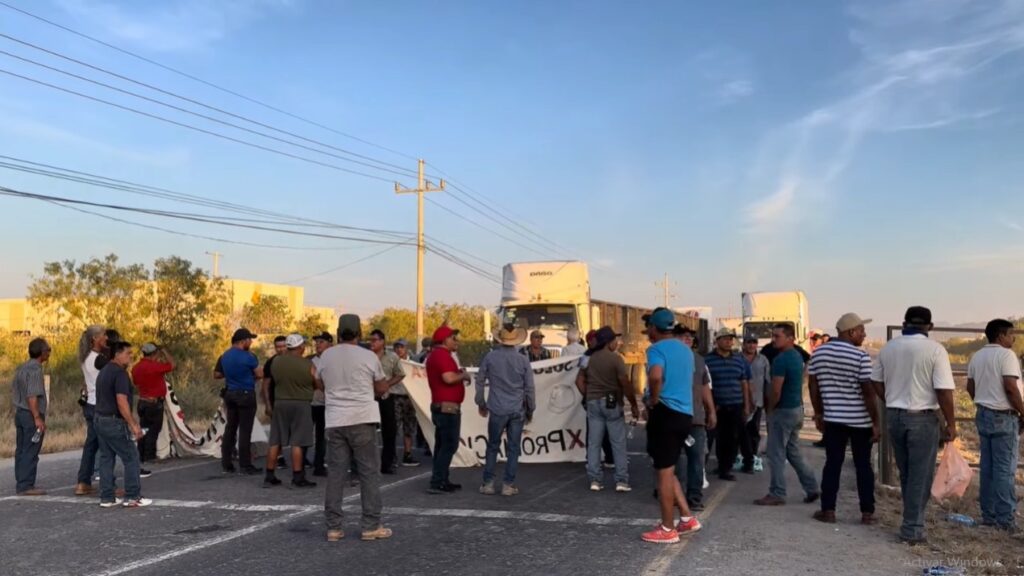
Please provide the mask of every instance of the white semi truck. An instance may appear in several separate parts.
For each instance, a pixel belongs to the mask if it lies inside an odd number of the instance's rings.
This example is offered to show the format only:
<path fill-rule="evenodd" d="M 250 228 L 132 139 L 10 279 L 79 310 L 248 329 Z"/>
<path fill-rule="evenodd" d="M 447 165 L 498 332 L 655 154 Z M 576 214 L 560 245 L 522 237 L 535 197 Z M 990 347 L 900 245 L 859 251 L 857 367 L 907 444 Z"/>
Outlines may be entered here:
<path fill-rule="evenodd" d="M 787 292 L 754 292 L 742 294 L 742 315 L 743 337 L 757 337 L 760 347 L 770 342 L 773 326 L 780 323 L 793 325 L 797 345 L 807 348 L 807 340 L 810 329 L 808 301 L 803 291 L 789 291 Z"/>
<path fill-rule="evenodd" d="M 620 349 L 628 364 L 633 366 L 634 378 L 638 377 L 637 369 L 642 372 L 648 343 L 642 316 L 650 312 L 652 308 L 632 306 L 591 299 L 589 269 L 585 262 L 575 261 L 509 263 L 504 267 L 502 296 L 498 322 L 529 326 L 530 330 L 540 330 L 545 336 L 544 345 L 557 354 L 566 343 L 566 331 L 575 326 L 583 337 L 589 331 L 607 325 L 622 334 L 623 345 Z M 677 321 L 692 327 L 698 334 L 703 345 L 708 342 L 706 320 L 683 314 L 676 313 Z"/>

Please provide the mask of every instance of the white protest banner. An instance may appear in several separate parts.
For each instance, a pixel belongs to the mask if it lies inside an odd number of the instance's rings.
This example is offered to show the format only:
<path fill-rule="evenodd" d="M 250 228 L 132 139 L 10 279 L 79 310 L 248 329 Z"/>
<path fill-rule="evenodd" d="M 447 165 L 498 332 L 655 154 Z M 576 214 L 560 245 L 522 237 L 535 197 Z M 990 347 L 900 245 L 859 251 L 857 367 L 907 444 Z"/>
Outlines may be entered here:
<path fill-rule="evenodd" d="M 157 459 L 173 457 L 203 456 L 221 458 L 221 441 L 226 425 L 226 415 L 224 406 L 222 401 L 206 433 L 201 436 L 196 435 L 186 423 L 185 414 L 174 392 L 172 384 L 168 381 L 164 407 L 165 414 L 164 423 L 157 441 Z M 251 438 L 253 444 L 266 444 L 268 440 L 264 429 L 256 418 Z M 253 456 L 258 455 L 254 445 Z"/>
<path fill-rule="evenodd" d="M 522 440 L 520 463 L 583 462 L 586 457 L 585 442 L 586 416 L 582 406 L 582 398 L 575 385 L 580 357 L 565 357 L 532 363 L 535 383 L 537 407 L 531 423 L 525 426 Z M 487 419 L 480 416 L 475 401 L 475 368 L 469 370 L 474 377 L 474 382 L 466 385 L 466 396 L 462 405 L 461 426 L 461 445 L 451 464 L 455 467 L 469 467 L 483 465 L 487 441 Z M 419 423 L 433 451 L 434 427 L 431 420 L 430 403 L 431 397 L 424 365 L 404 361 L 403 366 L 407 375 L 404 384 L 415 406 Z M 504 459 L 506 439 L 499 456 Z"/>

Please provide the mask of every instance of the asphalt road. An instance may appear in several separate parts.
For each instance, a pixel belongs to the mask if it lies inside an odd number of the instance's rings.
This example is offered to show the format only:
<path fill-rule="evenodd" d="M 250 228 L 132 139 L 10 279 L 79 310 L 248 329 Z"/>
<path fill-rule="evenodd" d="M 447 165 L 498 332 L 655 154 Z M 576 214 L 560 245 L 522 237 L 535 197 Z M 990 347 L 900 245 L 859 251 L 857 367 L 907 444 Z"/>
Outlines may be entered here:
<path fill-rule="evenodd" d="M 824 526 L 809 519 L 815 507 L 800 503 L 799 485 L 790 471 L 790 504 L 782 508 L 762 509 L 750 504 L 767 490 L 767 474 L 741 475 L 737 483 L 714 482 L 705 494 L 709 509 L 700 515 L 706 528 L 677 546 L 642 543 L 638 535 L 656 524 L 657 506 L 651 495 L 652 471 L 642 453 L 643 432 L 630 443 L 632 494 L 590 493 L 582 464 L 522 465 L 518 481 L 522 494 L 509 498 L 477 494 L 481 469 L 455 470 L 453 479 L 467 489 L 454 495 L 427 495 L 429 459 L 419 454 L 423 467 L 401 469 L 397 476 L 385 476 L 385 522 L 395 533 L 391 541 L 359 542 L 358 490 L 345 493 L 351 512 L 346 519 L 346 540 L 326 543 L 323 519 L 323 484 L 312 490 L 262 489 L 260 477 L 222 476 L 216 460 L 178 460 L 153 466 L 155 475 L 143 481 L 143 493 L 157 502 L 147 509 L 100 509 L 96 497 L 77 498 L 71 493 L 78 462 L 76 453 L 46 456 L 41 463 L 39 485 L 51 493 L 43 498 L 0 497 L 0 573 L 15 575 L 67 575 L 326 574 L 393 575 L 482 574 L 496 575 L 669 574 L 920 574 L 908 552 L 884 528 L 860 526 L 853 488 L 853 467 L 846 470 L 837 526 Z M 0 492 L 13 495 L 13 463 L 0 460 Z M 823 452 L 806 446 L 805 453 L 819 471 Z"/>

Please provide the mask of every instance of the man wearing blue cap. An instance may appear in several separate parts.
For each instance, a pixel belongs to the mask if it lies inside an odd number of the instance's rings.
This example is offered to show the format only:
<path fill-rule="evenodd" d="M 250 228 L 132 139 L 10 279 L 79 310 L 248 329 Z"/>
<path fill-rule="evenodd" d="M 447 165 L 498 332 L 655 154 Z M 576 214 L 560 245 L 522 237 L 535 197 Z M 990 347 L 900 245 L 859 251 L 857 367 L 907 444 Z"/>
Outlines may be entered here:
<path fill-rule="evenodd" d="M 644 318 L 652 345 L 647 349 L 648 381 L 650 392 L 650 407 L 647 428 L 647 450 L 656 469 L 662 520 L 653 530 L 642 535 L 644 541 L 663 544 L 679 542 L 680 534 L 689 535 L 701 530 L 701 524 L 691 512 L 674 471 L 692 426 L 693 410 L 692 386 L 695 367 L 693 352 L 672 335 L 676 316 L 668 308 L 659 308 Z M 680 511 L 680 522 L 675 524 L 675 509 Z"/>

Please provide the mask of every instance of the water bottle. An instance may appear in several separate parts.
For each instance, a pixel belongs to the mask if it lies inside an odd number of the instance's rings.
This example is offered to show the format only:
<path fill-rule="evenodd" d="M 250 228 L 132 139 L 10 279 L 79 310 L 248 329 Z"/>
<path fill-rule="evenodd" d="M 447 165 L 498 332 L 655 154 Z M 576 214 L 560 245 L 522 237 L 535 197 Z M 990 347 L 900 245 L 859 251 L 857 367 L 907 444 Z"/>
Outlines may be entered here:
<path fill-rule="evenodd" d="M 967 573 L 965 568 L 959 567 L 935 566 L 923 569 L 923 576 L 965 576 Z"/>
<path fill-rule="evenodd" d="M 695 444 L 695 440 L 693 436 L 689 434 L 685 441 L 686 448 L 687 447 L 691 447 Z"/>
<path fill-rule="evenodd" d="M 977 524 L 975 520 L 971 517 L 963 514 L 951 514 L 946 517 L 949 522 L 967 527 L 975 527 Z"/>
<path fill-rule="evenodd" d="M 42 430 L 39 428 L 37 428 L 34 434 L 31 438 L 31 442 L 34 443 L 38 443 L 41 441 L 43 434 Z"/>
<path fill-rule="evenodd" d="M 636 422 L 634 421 L 635 422 L 631 422 L 627 432 L 627 439 L 631 441 L 634 437 L 634 433 L 636 426 Z"/>

